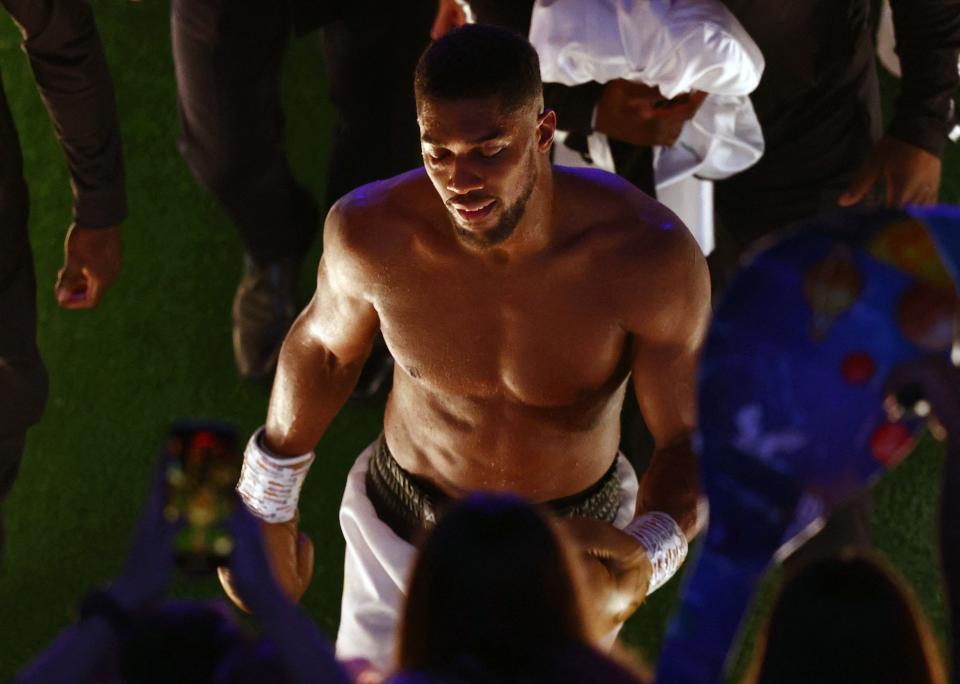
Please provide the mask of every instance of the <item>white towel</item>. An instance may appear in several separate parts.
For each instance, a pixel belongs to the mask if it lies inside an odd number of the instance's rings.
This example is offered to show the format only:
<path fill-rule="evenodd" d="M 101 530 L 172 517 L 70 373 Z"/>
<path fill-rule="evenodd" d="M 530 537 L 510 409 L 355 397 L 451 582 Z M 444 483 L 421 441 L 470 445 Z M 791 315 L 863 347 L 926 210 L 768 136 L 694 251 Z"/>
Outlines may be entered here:
<path fill-rule="evenodd" d="M 657 186 L 663 187 L 694 174 L 702 178 L 721 179 L 753 165 L 763 153 L 763 137 L 748 95 L 758 84 L 765 64 L 760 50 L 732 14 L 715 0 L 537 0 L 533 10 L 530 40 L 539 53 L 543 81 L 575 85 L 590 81 L 605 82 L 616 79 L 627 79 L 658 87 L 666 99 L 696 89 L 709 94 L 695 116 L 685 126 L 673 147 L 658 149 L 655 168 Z M 602 134 L 594 133 L 589 142 L 595 165 L 614 170 L 607 140 Z M 569 154 L 557 163 L 572 161 Z"/>

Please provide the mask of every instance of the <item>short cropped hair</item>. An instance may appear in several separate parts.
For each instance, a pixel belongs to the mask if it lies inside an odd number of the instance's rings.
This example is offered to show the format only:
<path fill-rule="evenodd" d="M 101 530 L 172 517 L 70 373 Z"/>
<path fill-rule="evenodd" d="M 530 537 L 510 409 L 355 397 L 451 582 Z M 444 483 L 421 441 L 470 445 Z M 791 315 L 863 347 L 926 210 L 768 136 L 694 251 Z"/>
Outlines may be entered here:
<path fill-rule="evenodd" d="M 505 111 L 514 111 L 542 98 L 543 90 L 537 53 L 527 40 L 514 32 L 491 25 L 469 24 L 451 31 L 430 45 L 422 54 L 415 70 L 414 87 L 418 110 L 424 101 L 433 100 L 449 101 L 498 97 Z"/>

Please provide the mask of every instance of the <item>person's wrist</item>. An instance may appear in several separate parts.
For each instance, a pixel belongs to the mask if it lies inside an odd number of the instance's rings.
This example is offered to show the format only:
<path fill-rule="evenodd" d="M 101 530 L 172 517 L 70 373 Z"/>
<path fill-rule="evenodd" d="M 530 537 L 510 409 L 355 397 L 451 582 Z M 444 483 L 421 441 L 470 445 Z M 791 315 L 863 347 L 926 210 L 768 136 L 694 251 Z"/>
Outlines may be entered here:
<path fill-rule="evenodd" d="M 257 517 L 269 523 L 283 523 L 294 519 L 297 514 L 297 505 L 302 487 L 315 456 L 313 451 L 294 456 L 283 456 L 274 452 L 262 439 L 266 429 L 262 427 L 251 436 L 244 453 L 244 462 L 236 489 L 248 509 Z"/>

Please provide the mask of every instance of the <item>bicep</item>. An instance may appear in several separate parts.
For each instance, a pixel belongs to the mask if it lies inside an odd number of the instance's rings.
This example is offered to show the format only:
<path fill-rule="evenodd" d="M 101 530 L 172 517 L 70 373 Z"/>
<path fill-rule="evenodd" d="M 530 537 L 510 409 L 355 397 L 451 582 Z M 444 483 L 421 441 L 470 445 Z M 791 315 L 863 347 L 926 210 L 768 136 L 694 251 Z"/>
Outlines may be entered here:
<path fill-rule="evenodd" d="M 670 253 L 662 255 L 645 291 L 646 295 L 638 306 L 627 326 L 632 338 L 632 370 L 634 386 L 639 407 L 658 447 L 664 447 L 688 435 L 696 424 L 696 373 L 700 349 L 706 332 L 710 309 L 710 283 L 705 260 L 692 237 L 667 248 Z"/>
<path fill-rule="evenodd" d="M 298 322 L 304 333 L 312 344 L 323 346 L 344 364 L 364 359 L 379 327 L 379 320 L 376 310 L 363 291 L 361 283 L 351 282 L 349 273 L 344 273 L 341 265 L 333 263 L 336 259 L 334 255 L 324 253 L 318 268 L 317 286 L 314 296 Z"/>
<path fill-rule="evenodd" d="M 696 416 L 696 369 L 698 349 L 683 345 L 673 345 L 652 344 L 641 339 L 633 338 L 634 349 L 632 370 L 633 382 L 639 408 L 658 448 L 669 446 L 679 439 L 687 437 L 695 426 Z"/>

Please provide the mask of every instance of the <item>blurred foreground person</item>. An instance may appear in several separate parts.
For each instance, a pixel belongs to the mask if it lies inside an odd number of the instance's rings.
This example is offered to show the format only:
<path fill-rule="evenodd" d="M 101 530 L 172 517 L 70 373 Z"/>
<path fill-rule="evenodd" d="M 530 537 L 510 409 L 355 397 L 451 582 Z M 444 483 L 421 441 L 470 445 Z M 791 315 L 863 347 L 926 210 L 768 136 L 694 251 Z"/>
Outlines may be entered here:
<path fill-rule="evenodd" d="M 265 427 L 250 439 L 238 488 L 248 507 L 264 522 L 276 574 L 292 597 L 300 598 L 309 581 L 309 547 L 297 534 L 297 502 L 315 447 L 349 395 L 376 334 L 381 331 L 397 364 L 384 418 L 384 435 L 361 454 L 349 475 L 340 515 L 346 554 L 338 655 L 369 658 L 381 669 L 392 661 L 394 635 L 417 539 L 455 499 L 477 489 L 515 492 L 577 522 L 578 537 L 598 599 L 590 607 L 602 615 L 611 636 L 646 596 L 651 562 L 653 589 L 669 579 L 686 555 L 686 540 L 699 530 L 699 491 L 690 435 L 694 422 L 694 367 L 709 308 L 708 278 L 703 257 L 686 227 L 661 205 L 612 173 L 550 166 L 549 155 L 557 118 L 544 107 L 537 54 L 525 39 L 497 27 L 470 25 L 447 34 L 423 53 L 415 78 L 425 168 L 356 190 L 337 203 L 328 215 L 316 292 L 284 342 Z M 658 446 L 641 486 L 629 462 L 618 452 L 621 408 L 631 373 L 639 405 Z"/>
<path fill-rule="evenodd" d="M 112 82 L 91 9 L 85 0 L 2 0 L 23 35 L 23 47 L 68 163 L 74 199 L 73 220 L 65 239 L 63 268 L 59 271 L 54 293 L 60 306 L 70 309 L 95 307 L 119 273 L 121 261 L 121 240 L 118 226 L 126 216 L 126 199 L 120 135 Z M 28 232 L 29 194 L 23 174 L 23 159 L 14 122 L 0 85 L 0 506 L 8 495 L 18 471 L 24 448 L 27 428 L 39 420 L 47 398 L 47 376 L 36 343 L 36 282 Z M 3 526 L 0 512 L 0 559 L 3 551 Z"/>
<path fill-rule="evenodd" d="M 909 586 L 893 570 L 871 556 L 855 553 L 842 553 L 809 563 L 786 582 L 775 601 L 768 621 L 759 638 L 751 673 L 745 678 L 748 684 L 850 684 L 856 682 L 870 682 L 874 684 L 946 684 L 947 679 L 934 637 Z"/>
<path fill-rule="evenodd" d="M 699 454 L 703 485 L 710 503 L 710 524 L 696 563 L 682 592 L 681 607 L 672 620 L 658 666 L 657 681 L 663 684 L 690 684 L 722 680 L 729 650 L 758 581 L 770 565 L 809 548 L 810 537 L 822 538 L 825 520 L 910 455 L 933 401 L 901 398 L 908 410 L 887 411 L 889 385 L 903 369 L 928 358 L 949 366 L 958 312 L 957 277 L 960 260 L 960 211 L 953 206 L 905 211 L 838 212 L 804 224 L 758 250 L 717 304 L 700 361 L 698 415 Z M 834 555 L 849 543 L 829 536 L 815 553 Z M 943 543 L 947 569 L 956 546 L 955 541 Z M 957 496 L 944 496 L 946 516 L 956 519 L 949 502 Z M 955 398 L 956 372 L 944 377 Z M 954 521 L 941 533 L 957 535 Z"/>
<path fill-rule="evenodd" d="M 816 681 L 825 684 L 846 684 L 852 682 L 940 684 L 948 681 L 936 640 L 908 583 L 880 558 L 853 549 L 813 560 L 791 574 L 775 601 L 768 622 L 759 639 L 748 684 L 797 684 Z M 951 622 L 950 660 L 953 664 L 950 681 L 960 681 L 960 637 L 957 620 L 960 615 L 960 368 L 947 358 L 935 356 L 899 365 L 887 380 L 887 412 L 892 420 L 901 420 L 908 411 L 927 419 L 934 438 L 947 440 L 940 502 L 939 543 L 948 616 Z"/>
<path fill-rule="evenodd" d="M 451 509 L 424 543 L 413 572 L 399 636 L 398 674 L 389 679 L 391 684 L 436 683 L 478 684 L 487 682 L 570 683 L 639 683 L 638 675 L 599 651 L 596 644 L 602 633 L 591 620 L 576 558 L 564 533 L 529 504 L 514 495 L 471 494 Z"/>
<path fill-rule="evenodd" d="M 64 630 L 53 643 L 15 678 L 16 684 L 43 684 L 55 682 L 91 682 L 95 684 L 144 683 L 314 683 L 346 684 L 349 680 L 333 658 L 331 646 L 307 615 L 285 597 L 270 572 L 257 522 L 239 501 L 227 523 L 234 545 L 229 564 L 233 578 L 257 614 L 263 637 L 252 636 L 235 621 L 228 605 L 218 601 L 200 602 L 172 601 L 165 598 L 174 561 L 173 542 L 181 522 L 170 522 L 165 515 L 166 499 L 165 463 L 161 461 L 124 570 L 108 587 L 92 591 L 80 602 L 80 621 Z"/>

